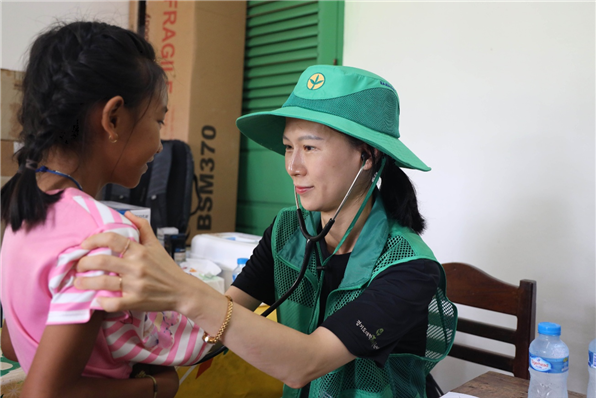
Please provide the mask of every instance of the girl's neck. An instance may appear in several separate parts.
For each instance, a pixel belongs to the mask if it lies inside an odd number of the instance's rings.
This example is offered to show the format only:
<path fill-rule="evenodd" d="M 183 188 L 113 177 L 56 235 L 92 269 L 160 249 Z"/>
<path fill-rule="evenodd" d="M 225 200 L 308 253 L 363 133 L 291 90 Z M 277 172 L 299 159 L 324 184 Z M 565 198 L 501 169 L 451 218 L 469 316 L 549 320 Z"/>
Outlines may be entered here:
<path fill-rule="evenodd" d="M 333 253 L 341 241 L 350 225 L 360 209 L 365 196 L 364 194 L 356 200 L 347 202 L 339 213 L 335 222 L 325 239 L 329 253 Z M 336 254 L 343 254 L 352 252 L 365 223 L 372 209 L 373 197 L 371 196 L 365 206 L 349 235 L 338 250 Z M 332 212 L 321 213 L 321 222 L 323 226 L 327 223 L 330 218 L 335 214 L 335 210 Z"/>
<path fill-rule="evenodd" d="M 87 171 L 86 163 L 79 162 L 78 157 L 61 155 L 55 151 L 48 155 L 47 161 L 43 162 L 40 166 L 45 166 L 49 169 L 68 175 L 78 182 L 86 193 L 93 197 L 95 197 L 101 188 L 97 178 L 94 178 L 92 174 Z M 60 190 L 68 188 L 78 188 L 76 183 L 67 177 L 46 172 L 36 174 L 39 188 L 45 192 L 55 190 Z"/>

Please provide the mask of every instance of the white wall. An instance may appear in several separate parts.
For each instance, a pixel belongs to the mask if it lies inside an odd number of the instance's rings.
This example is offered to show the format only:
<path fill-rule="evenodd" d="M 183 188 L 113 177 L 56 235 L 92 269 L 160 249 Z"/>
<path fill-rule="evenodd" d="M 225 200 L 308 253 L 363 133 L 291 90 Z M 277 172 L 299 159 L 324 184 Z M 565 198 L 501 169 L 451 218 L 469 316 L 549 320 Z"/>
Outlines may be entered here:
<path fill-rule="evenodd" d="M 3 69 L 24 70 L 25 54 L 36 35 L 53 23 L 57 21 L 90 20 L 100 20 L 123 27 L 128 27 L 129 5 L 128 1 L 87 1 L 51 2 L 1 1 L 1 13 L 2 27 L 1 31 L 2 57 L 0 64 Z"/>
<path fill-rule="evenodd" d="M 344 65 L 360 67 L 377 73 L 392 83 L 400 95 L 402 140 L 434 169 L 429 173 L 409 172 L 417 186 L 423 214 L 427 217 L 429 227 L 424 237 L 441 262 L 458 261 L 474 264 L 497 278 L 516 284 L 522 279 L 534 279 L 538 282 L 537 322 L 550 321 L 562 324 L 562 339 L 571 347 L 569 389 L 585 393 L 587 385 L 587 345 L 596 335 L 595 250 L 595 3 L 446 3 L 357 2 L 347 1 L 345 9 Z M 444 389 L 452 389 L 488 369 L 448 357 L 433 372 Z"/>

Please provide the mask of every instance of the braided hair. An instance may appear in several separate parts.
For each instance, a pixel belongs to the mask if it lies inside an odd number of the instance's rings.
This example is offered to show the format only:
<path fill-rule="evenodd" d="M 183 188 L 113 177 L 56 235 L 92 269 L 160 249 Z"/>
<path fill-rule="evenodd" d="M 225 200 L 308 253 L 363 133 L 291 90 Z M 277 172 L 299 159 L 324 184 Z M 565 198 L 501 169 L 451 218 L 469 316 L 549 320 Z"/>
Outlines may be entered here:
<path fill-rule="evenodd" d="M 24 224 L 30 228 L 45 221 L 48 207 L 60 199 L 62 192 L 48 194 L 38 189 L 35 169 L 47 156 L 50 148 L 59 148 L 82 156 L 90 143 L 92 133 L 87 122 L 90 111 L 94 106 L 117 96 L 122 96 L 126 107 L 135 110 L 145 99 L 150 98 L 161 88 L 165 87 L 165 73 L 157 63 L 154 50 L 146 40 L 135 33 L 106 23 L 81 21 L 67 24 L 56 24 L 38 36 L 32 45 L 23 81 L 23 95 L 22 104 L 18 117 L 23 128 L 18 139 L 23 145 L 16 155 L 19 166 L 18 171 L 1 190 L 1 218 L 16 231 Z"/>

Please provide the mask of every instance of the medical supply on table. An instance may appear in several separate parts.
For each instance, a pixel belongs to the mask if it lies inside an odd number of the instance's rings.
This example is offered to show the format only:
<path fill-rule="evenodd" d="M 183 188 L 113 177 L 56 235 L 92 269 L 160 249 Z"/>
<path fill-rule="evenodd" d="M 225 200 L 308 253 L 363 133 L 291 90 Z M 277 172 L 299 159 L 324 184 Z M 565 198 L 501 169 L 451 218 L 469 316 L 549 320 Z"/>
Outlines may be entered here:
<path fill-rule="evenodd" d="M 238 258 L 237 261 L 237 266 L 233 272 L 232 276 L 232 280 L 235 281 L 236 277 L 240 274 L 245 265 L 248 260 L 248 258 Z"/>
<path fill-rule="evenodd" d="M 177 234 L 173 235 L 164 235 L 164 246 L 166 250 L 174 260 L 179 265 L 186 260 L 186 234 Z"/>
<path fill-rule="evenodd" d="M 254 249 L 257 245 L 261 238 L 260 236 L 247 234 L 236 232 L 225 232 L 227 233 L 201 234 L 194 236 L 191 242 L 191 246 L 189 258 L 196 259 L 207 259 L 216 263 L 222 270 L 221 276 L 224 280 L 226 291 L 233 282 L 233 274 L 238 265 L 238 258 L 250 258 Z"/>
<path fill-rule="evenodd" d="M 130 211 L 134 215 L 146 219 L 150 222 L 151 220 L 151 209 L 147 207 L 142 207 L 114 201 L 100 201 L 105 205 L 111 208 L 124 215 L 126 211 Z"/>
<path fill-rule="evenodd" d="M 224 281 L 222 277 L 218 276 L 222 271 L 220 267 L 212 261 L 205 259 L 195 259 L 189 258 L 180 264 L 181 268 L 187 273 L 202 280 L 204 282 L 222 294 L 225 294 Z"/>
<path fill-rule="evenodd" d="M 538 324 L 538 335 L 534 341 L 530 344 L 529 352 L 530 356 L 529 360 L 530 382 L 528 392 L 528 398 L 549 398 L 553 397 L 562 398 L 568 398 L 567 381 L 569 366 L 569 350 L 566 344 L 560 339 L 561 331 L 561 326 L 555 323 L 547 322 L 543 322 Z"/>
<path fill-rule="evenodd" d="M 588 355 L 589 353 L 588 362 L 589 380 L 587 392 L 587 398 L 596 398 L 596 339 L 590 341 Z"/>
<path fill-rule="evenodd" d="M 179 232 L 178 228 L 174 227 L 164 227 L 162 228 L 157 228 L 157 237 L 161 245 L 165 247 L 164 238 L 164 236 L 169 235 L 175 235 L 179 234 Z"/>

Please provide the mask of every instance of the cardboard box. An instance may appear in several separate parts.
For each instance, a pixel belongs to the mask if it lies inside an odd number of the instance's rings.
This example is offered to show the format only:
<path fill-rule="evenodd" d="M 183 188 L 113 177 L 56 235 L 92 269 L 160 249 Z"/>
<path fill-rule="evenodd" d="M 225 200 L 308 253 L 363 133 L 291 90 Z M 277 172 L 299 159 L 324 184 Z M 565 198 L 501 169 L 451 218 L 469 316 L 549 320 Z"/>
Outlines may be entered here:
<path fill-rule="evenodd" d="M 11 178 L 12 177 L 5 176 L 7 177 L 4 176 L 0 177 L 0 188 L 4 186 Z"/>
<path fill-rule="evenodd" d="M 190 236 L 200 233 L 209 233 L 235 230 L 240 134 L 234 123 L 241 114 L 245 36 L 246 2 L 236 1 L 147 1 L 146 6 L 144 36 L 154 45 L 160 63 L 168 75 L 168 111 L 162 131 L 162 139 L 179 139 L 188 143 L 193 153 L 196 174 L 199 182 L 199 199 L 193 198 L 192 209 L 199 205 L 199 212 L 190 219 Z M 131 13 L 130 25 L 135 31 L 139 15 Z M 136 9 L 131 4 L 131 12 Z"/>
<path fill-rule="evenodd" d="M 6 225 L 5 225 L 4 221 L 1 221 L 0 224 L 0 245 L 1 245 L 3 238 L 3 237 L 5 230 Z M 0 176 L 0 188 L 4 186 L 10 179 L 10 177 L 6 177 L 2 176 L 1 178 Z"/>
<path fill-rule="evenodd" d="M 21 130 L 17 117 L 21 106 L 21 88 L 23 72 L 0 69 L 0 127 L 1 131 L 0 152 L 0 186 L 3 187 L 18 170 L 18 164 L 16 160 L 13 156 L 20 146 L 16 141 Z M 0 243 L 4 234 L 5 226 L 3 221 L 0 227 Z"/>
<path fill-rule="evenodd" d="M 6 177 L 10 178 L 17 172 L 18 168 L 18 164 L 16 160 L 13 156 L 18 149 L 19 145 L 16 141 L 11 141 L 2 139 L 0 142 L 0 174 L 2 177 Z"/>
<path fill-rule="evenodd" d="M 17 140 L 21 129 L 17 118 L 21 105 L 22 97 L 21 86 L 24 73 L 22 72 L 1 69 L 0 72 L 1 79 L 0 84 L 0 118 L 1 140 Z"/>
<path fill-rule="evenodd" d="M 0 247 L 2 242 L 4 233 L 5 231 L 6 225 L 4 221 L 0 221 Z M 0 176 L 0 188 L 4 186 L 10 179 L 10 177 L 6 177 L 2 176 L 1 178 Z"/>

